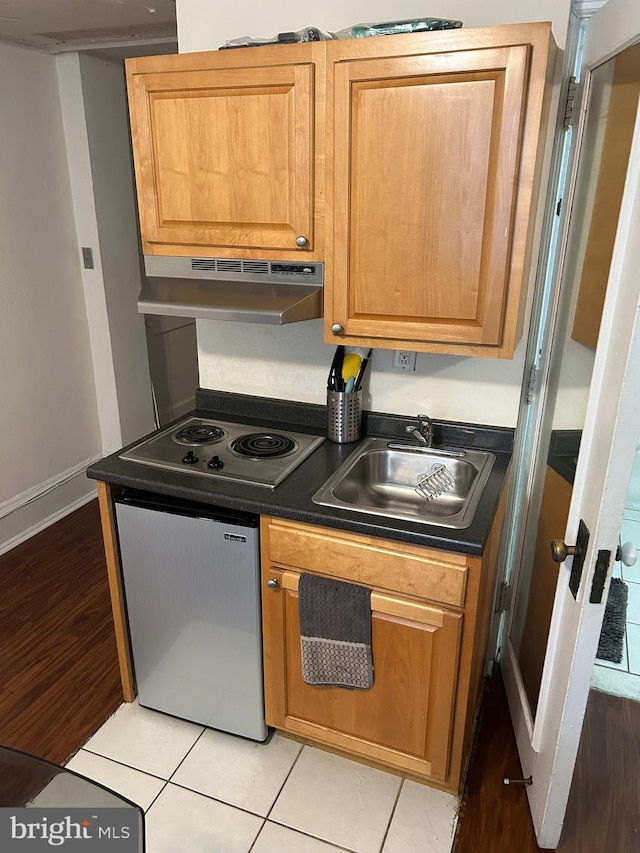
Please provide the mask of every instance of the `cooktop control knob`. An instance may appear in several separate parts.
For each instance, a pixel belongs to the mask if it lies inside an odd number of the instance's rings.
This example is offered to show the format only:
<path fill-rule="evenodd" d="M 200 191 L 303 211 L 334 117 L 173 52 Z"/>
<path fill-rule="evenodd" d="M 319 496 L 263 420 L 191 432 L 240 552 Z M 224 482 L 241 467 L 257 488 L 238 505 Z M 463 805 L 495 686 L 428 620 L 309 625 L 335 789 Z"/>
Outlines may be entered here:
<path fill-rule="evenodd" d="M 211 469 L 218 470 L 223 468 L 224 464 L 220 459 L 218 455 L 214 455 L 207 463 L 207 467 Z"/>
<path fill-rule="evenodd" d="M 192 450 L 189 450 L 182 458 L 182 462 L 186 464 L 196 464 L 199 460 Z"/>

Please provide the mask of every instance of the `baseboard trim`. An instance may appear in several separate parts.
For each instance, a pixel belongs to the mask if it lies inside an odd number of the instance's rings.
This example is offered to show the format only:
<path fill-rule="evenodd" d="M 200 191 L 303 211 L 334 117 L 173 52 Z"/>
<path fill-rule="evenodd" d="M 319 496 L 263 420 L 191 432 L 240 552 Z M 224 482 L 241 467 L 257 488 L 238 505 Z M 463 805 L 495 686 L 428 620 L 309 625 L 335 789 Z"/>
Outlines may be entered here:
<path fill-rule="evenodd" d="M 85 471 L 88 466 L 103 457 L 96 456 L 73 467 L 46 482 L 24 492 L 0 505 L 0 555 L 7 552 L 92 500 L 96 498 L 96 485 L 86 478 Z"/>

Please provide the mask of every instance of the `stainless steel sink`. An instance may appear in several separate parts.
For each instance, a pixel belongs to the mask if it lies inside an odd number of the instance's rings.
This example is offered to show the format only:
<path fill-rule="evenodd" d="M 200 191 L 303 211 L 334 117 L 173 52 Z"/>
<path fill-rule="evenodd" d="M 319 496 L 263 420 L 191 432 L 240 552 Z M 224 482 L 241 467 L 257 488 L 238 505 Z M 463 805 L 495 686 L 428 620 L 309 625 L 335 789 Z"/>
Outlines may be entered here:
<path fill-rule="evenodd" d="M 493 453 L 484 451 L 412 447 L 389 439 L 372 437 L 366 440 L 313 496 L 312 500 L 317 504 L 353 511 L 460 529 L 470 526 L 495 460 Z M 449 484 L 440 494 L 427 500 L 416 488 L 422 479 L 430 474 L 435 466 L 444 465 Z"/>

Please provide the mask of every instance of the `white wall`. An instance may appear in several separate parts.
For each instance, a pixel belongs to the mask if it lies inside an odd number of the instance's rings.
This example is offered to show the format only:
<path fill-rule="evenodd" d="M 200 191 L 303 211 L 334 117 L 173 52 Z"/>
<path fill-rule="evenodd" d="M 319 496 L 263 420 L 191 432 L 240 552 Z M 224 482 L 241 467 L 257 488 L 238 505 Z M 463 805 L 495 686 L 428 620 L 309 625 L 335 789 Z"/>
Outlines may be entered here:
<path fill-rule="evenodd" d="M 197 321 L 200 384 L 207 388 L 321 403 L 325 401 L 326 376 L 334 347 L 322 343 L 322 322 L 311 321 L 282 328 L 211 321 Z M 374 355 L 364 408 L 401 414 L 414 414 L 423 410 L 436 418 L 510 426 L 516 424 L 526 346 L 521 342 L 512 361 L 418 354 L 416 374 L 391 372 L 391 351 L 377 350 Z M 407 18 L 425 14 L 425 3 L 412 0 L 392 3 L 388 0 L 349 0 L 345 2 L 330 0 L 320 5 L 283 0 L 267 4 L 249 0 L 223 6 L 203 0 L 177 0 L 179 52 L 215 49 L 229 39 L 244 35 L 268 38 L 282 31 L 299 29 L 311 25 L 333 31 L 361 22 Z M 541 0 L 535 4 L 502 0 L 440 0 L 429 5 L 428 15 L 462 19 L 466 28 L 524 21 L 551 20 L 556 40 L 561 47 L 565 42 L 570 0 Z"/>
<path fill-rule="evenodd" d="M 275 327 L 257 324 L 197 320 L 201 387 L 322 404 L 326 402 L 326 380 L 334 347 L 322 343 L 322 319 Z M 494 360 L 418 353 L 415 374 L 392 371 L 393 352 L 389 350 L 374 350 L 370 366 L 369 380 L 364 382 L 363 407 L 368 410 L 413 415 L 424 412 L 435 418 L 498 425 L 515 425 L 521 381 L 523 349 L 521 344 L 514 360 Z"/>
<path fill-rule="evenodd" d="M 122 440 L 115 449 L 139 437 L 154 428 L 144 316 L 137 312 L 137 299 L 141 286 L 141 264 L 124 69 L 123 62 L 113 62 L 80 53 L 80 69 L 100 246 L 100 252 L 115 375 Z"/>
<path fill-rule="evenodd" d="M 154 428 L 144 318 L 137 313 L 136 303 L 141 284 L 138 240 L 123 69 L 122 64 L 76 53 L 57 56 L 57 69 L 61 96 L 76 224 L 78 246 L 91 247 L 95 269 L 82 269 L 103 447 L 105 453 L 111 452 Z"/>
<path fill-rule="evenodd" d="M 54 58 L 0 43 L 0 149 L 3 158 L 0 173 L 0 414 L 0 546 L 22 535 L 25 526 L 18 521 L 22 506 L 38 497 L 43 490 L 51 489 L 46 512 L 53 515 L 71 501 L 81 501 L 95 489 L 84 476 L 84 466 L 102 453 L 91 356 L 70 189 L 62 121 Z M 42 519 L 30 518 L 28 525 L 38 525 Z"/>

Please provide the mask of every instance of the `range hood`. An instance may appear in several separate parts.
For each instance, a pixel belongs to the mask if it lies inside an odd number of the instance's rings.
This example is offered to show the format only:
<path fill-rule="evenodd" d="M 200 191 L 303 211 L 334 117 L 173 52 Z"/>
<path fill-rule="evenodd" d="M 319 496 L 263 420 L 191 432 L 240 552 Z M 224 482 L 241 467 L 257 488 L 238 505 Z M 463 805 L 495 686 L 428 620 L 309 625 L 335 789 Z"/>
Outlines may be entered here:
<path fill-rule="evenodd" d="M 138 309 L 140 313 L 281 325 L 323 316 L 323 298 L 324 264 L 317 262 L 299 262 L 245 259 L 145 256 L 146 279 L 138 300 Z"/>

